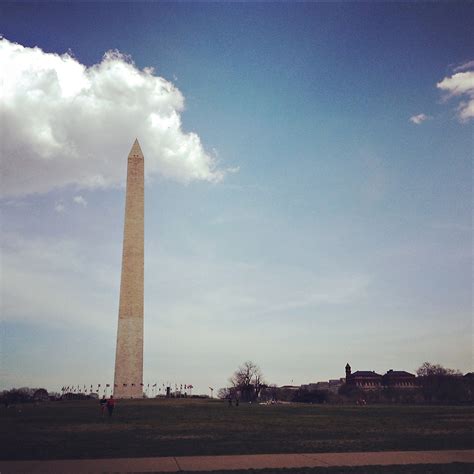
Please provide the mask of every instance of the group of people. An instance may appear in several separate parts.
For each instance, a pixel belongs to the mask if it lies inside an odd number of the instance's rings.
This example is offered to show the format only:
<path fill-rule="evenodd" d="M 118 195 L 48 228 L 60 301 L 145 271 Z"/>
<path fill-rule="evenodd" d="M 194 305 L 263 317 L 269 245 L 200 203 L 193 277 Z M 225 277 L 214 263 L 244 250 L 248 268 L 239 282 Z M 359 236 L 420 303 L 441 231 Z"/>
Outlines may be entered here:
<path fill-rule="evenodd" d="M 105 408 L 107 408 L 109 417 L 111 417 L 115 406 L 115 401 L 112 394 L 109 399 L 106 399 L 105 394 L 100 401 L 101 413 L 103 417 L 105 413 Z"/>

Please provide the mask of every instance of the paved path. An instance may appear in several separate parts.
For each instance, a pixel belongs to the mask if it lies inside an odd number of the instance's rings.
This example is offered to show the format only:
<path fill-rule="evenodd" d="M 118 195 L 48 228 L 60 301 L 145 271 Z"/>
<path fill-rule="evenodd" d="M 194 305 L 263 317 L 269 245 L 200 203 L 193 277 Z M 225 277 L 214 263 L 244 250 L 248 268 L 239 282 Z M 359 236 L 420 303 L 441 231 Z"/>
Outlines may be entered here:
<path fill-rule="evenodd" d="M 162 457 L 82 460 L 17 461 L 0 461 L 0 474 L 19 473 L 102 473 L 111 472 L 115 473 L 200 471 L 273 468 L 271 469 L 311 467 L 384 465 L 417 464 L 445 464 L 455 462 L 474 463 L 474 450 L 448 450 L 444 451 L 408 451 L 333 453 L 277 454 L 201 456 Z"/>

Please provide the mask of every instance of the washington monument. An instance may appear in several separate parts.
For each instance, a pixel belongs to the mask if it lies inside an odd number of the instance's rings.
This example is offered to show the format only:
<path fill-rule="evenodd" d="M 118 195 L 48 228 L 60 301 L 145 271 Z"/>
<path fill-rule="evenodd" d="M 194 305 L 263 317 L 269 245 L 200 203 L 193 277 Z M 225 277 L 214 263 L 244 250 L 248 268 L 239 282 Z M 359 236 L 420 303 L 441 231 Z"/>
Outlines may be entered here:
<path fill-rule="evenodd" d="M 135 140 L 128 157 L 125 214 L 121 280 L 114 382 L 114 397 L 119 398 L 143 398 L 143 347 L 144 329 L 143 318 L 144 296 L 144 157 L 137 139 Z"/>

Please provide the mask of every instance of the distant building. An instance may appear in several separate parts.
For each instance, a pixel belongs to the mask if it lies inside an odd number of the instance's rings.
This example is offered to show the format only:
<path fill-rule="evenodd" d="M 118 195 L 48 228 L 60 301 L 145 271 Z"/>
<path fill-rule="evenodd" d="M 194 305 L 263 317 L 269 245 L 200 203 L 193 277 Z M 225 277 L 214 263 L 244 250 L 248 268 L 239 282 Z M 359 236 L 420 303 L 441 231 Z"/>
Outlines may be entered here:
<path fill-rule="evenodd" d="M 344 384 L 345 380 L 344 378 L 339 378 L 341 379 L 330 379 L 329 382 L 329 391 L 330 391 L 334 393 L 338 393 L 339 388 Z"/>
<path fill-rule="evenodd" d="M 280 387 L 280 389 L 293 390 L 301 389 L 309 392 L 324 391 L 328 391 L 337 394 L 339 390 L 344 384 L 358 388 L 367 391 L 376 391 L 390 388 L 397 389 L 414 389 L 418 387 L 417 379 L 415 375 L 405 371 L 389 370 L 383 375 L 379 374 L 374 371 L 357 371 L 353 373 L 348 362 L 345 368 L 345 378 L 333 379 L 306 384 L 301 385 L 300 387 L 288 385 Z M 464 377 L 473 377 L 474 373 L 469 373 Z"/>
<path fill-rule="evenodd" d="M 350 365 L 348 363 L 345 368 L 347 385 L 355 386 L 363 390 L 379 390 L 388 388 L 403 389 L 413 389 L 417 387 L 416 376 L 405 371 L 395 371 L 391 369 L 384 374 L 383 376 L 373 371 L 357 371 L 352 374 Z"/>
<path fill-rule="evenodd" d="M 357 371 L 353 373 L 351 372 L 351 368 L 348 363 L 345 368 L 346 374 L 346 384 L 351 386 L 355 386 L 363 390 L 378 390 L 382 388 L 382 375 L 378 374 L 373 371 Z"/>
<path fill-rule="evenodd" d="M 344 384 L 345 380 L 344 377 L 340 379 L 332 379 L 328 381 L 321 381 L 302 385 L 298 388 L 312 392 L 317 391 L 329 391 L 335 393 L 337 393 L 340 387 Z"/>
<path fill-rule="evenodd" d="M 417 387 L 416 378 L 414 374 L 409 373 L 405 371 L 395 371 L 391 368 L 387 373 L 383 375 L 382 382 L 384 388 L 407 389 L 413 389 Z"/>
<path fill-rule="evenodd" d="M 311 383 L 301 387 L 304 388 L 305 388 L 310 391 L 323 390 L 329 390 L 329 382 L 323 381 L 319 382 L 313 383 Z"/>

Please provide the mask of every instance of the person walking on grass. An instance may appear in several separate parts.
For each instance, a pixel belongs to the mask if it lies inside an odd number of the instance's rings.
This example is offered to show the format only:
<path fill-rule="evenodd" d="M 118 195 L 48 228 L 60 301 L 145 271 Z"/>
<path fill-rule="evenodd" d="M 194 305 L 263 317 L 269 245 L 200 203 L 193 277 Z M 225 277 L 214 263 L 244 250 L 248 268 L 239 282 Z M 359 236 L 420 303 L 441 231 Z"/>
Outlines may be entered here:
<path fill-rule="evenodd" d="M 101 413 L 102 417 L 104 417 L 106 405 L 107 403 L 107 401 L 104 394 L 101 400 L 100 398 L 100 402 Z"/>
<path fill-rule="evenodd" d="M 115 401 L 113 397 L 113 395 L 112 394 L 108 400 L 107 400 L 106 404 L 108 411 L 109 417 L 111 417 L 114 410 L 115 405 Z"/>

